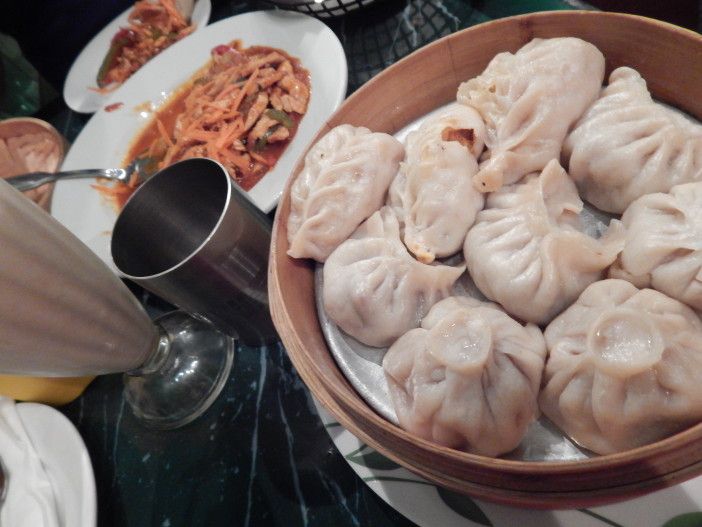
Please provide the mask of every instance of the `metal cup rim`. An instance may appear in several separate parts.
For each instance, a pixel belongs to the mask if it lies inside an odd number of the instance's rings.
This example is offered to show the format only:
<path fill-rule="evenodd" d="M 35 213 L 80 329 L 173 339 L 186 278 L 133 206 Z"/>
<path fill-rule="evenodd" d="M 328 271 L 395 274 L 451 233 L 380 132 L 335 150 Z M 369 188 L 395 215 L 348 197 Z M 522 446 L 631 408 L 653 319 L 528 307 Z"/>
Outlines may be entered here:
<path fill-rule="evenodd" d="M 230 205 L 232 197 L 232 183 L 226 168 L 220 163 L 214 159 L 202 157 L 185 159 L 172 164 L 160 170 L 140 186 L 136 190 L 129 198 L 117 217 L 112 232 L 110 247 L 110 256 L 117 271 L 122 276 L 136 282 L 156 279 L 169 274 L 184 266 L 204 248 L 210 241 L 219 228 Z M 117 230 L 121 219 L 127 215 L 130 203 L 134 203 L 140 192 L 144 194 L 146 188 L 159 177 L 163 178 L 162 174 L 172 170 L 181 165 L 194 163 L 216 165 L 227 182 L 227 194 L 222 209 L 216 222 L 210 232 L 194 250 L 176 264 L 157 273 L 146 275 L 132 275 L 122 270 L 112 255 L 115 242 L 114 234 Z"/>

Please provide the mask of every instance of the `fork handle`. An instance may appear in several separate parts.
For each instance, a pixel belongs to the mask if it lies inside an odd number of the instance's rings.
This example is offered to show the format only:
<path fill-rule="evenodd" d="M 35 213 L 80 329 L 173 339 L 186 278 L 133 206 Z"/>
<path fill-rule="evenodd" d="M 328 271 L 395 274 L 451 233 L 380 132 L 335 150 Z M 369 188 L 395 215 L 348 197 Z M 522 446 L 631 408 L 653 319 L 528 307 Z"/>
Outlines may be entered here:
<path fill-rule="evenodd" d="M 34 172 L 10 177 L 5 180 L 18 190 L 22 191 L 31 190 L 47 183 L 65 179 L 88 178 L 93 178 L 100 177 L 112 179 L 119 179 L 119 171 L 124 172 L 120 169 L 84 169 L 80 170 L 73 170 L 54 173 L 44 172 Z"/>

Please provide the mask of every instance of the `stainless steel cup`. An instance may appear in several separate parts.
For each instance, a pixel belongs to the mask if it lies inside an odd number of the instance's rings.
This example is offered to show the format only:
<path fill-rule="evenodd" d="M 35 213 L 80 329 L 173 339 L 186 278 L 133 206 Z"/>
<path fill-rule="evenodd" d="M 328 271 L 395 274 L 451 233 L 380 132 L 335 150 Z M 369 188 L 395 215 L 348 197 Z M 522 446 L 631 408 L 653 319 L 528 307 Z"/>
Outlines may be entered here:
<path fill-rule="evenodd" d="M 249 345 L 256 345 L 275 340 L 277 336 L 269 314 L 266 279 L 271 229 L 271 220 L 252 203 L 243 191 L 233 183 L 223 166 L 210 159 L 198 158 L 181 161 L 162 170 L 142 185 L 126 203 L 115 224 L 111 242 L 112 258 L 118 270 L 125 277 L 193 315 L 203 317 L 219 328 Z"/>

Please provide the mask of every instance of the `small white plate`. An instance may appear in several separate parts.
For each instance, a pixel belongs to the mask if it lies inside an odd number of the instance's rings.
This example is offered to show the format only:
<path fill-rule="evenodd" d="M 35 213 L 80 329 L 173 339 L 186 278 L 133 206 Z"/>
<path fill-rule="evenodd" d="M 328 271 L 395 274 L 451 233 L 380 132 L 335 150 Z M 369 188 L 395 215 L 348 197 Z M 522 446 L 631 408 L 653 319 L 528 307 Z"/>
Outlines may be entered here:
<path fill-rule="evenodd" d="M 45 469 L 55 494 L 59 524 L 68 527 L 95 527 L 97 523 L 97 512 L 96 489 L 91 461 L 87 450 L 79 433 L 70 421 L 60 412 L 49 406 L 36 403 L 17 403 L 16 408 L 28 436 Z"/>
<path fill-rule="evenodd" d="M 93 113 L 106 104 L 113 94 L 109 93 L 102 94 L 94 90 L 97 86 L 96 77 L 105 56 L 109 49 L 112 38 L 120 28 L 128 24 L 127 19 L 133 7 L 131 6 L 101 30 L 85 47 L 73 63 L 65 80 L 63 91 L 64 100 L 69 107 L 76 112 Z M 211 0 L 196 0 L 191 18 L 196 27 L 196 31 L 206 26 L 210 16 L 211 8 Z"/>
<path fill-rule="evenodd" d="M 154 115 L 143 108 L 158 109 L 168 98 L 170 94 L 184 83 L 209 60 L 211 48 L 239 38 L 246 47 L 257 45 L 279 48 L 298 58 L 310 73 L 311 93 L 308 109 L 301 121 L 295 136 L 276 164 L 248 194 L 254 203 L 265 212 L 272 210 L 277 204 L 293 166 L 319 129 L 344 99 L 347 85 L 347 63 L 341 43 L 331 30 L 319 20 L 302 14 L 285 11 L 259 11 L 235 16 L 210 25 L 172 46 L 153 59 L 115 91 L 111 103 L 123 103 L 119 109 L 111 112 L 101 109 L 89 121 L 71 147 L 62 166 L 62 170 L 121 166 L 133 139 Z M 52 203 L 52 214 L 114 270 L 109 248 L 111 233 L 117 214 L 113 206 L 92 187 L 94 180 L 84 179 L 59 182 L 55 188 Z"/>

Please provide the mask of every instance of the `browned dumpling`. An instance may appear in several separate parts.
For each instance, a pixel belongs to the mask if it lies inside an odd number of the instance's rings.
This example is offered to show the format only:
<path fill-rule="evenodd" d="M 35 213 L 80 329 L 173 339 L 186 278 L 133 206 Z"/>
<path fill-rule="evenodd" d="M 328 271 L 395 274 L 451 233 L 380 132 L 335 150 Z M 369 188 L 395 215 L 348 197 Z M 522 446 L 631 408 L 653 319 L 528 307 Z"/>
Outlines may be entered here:
<path fill-rule="evenodd" d="M 503 185 L 517 182 L 525 175 L 542 170 L 551 159 L 559 157 L 563 141 L 569 129 L 598 96 L 603 81 L 605 65 L 604 55 L 593 45 L 578 38 L 534 39 L 514 54 L 506 52 L 496 55 L 481 75 L 460 85 L 457 97 L 459 102 L 472 106 L 480 112 L 487 125 L 486 157 L 474 179 L 477 188 L 485 193 L 497 190 Z"/>
<path fill-rule="evenodd" d="M 472 176 L 479 170 L 476 158 L 482 152 L 485 136 L 485 126 L 479 114 L 473 109 L 463 105 L 454 104 L 439 113 L 426 119 L 417 130 L 409 134 L 406 143 L 406 159 L 401 165 L 400 172 L 391 184 L 388 201 L 397 212 L 404 230 L 403 239 L 408 249 L 422 262 L 429 263 L 435 259 L 449 256 L 458 252 L 461 248 L 467 232 L 474 222 L 477 212 L 483 208 L 484 196 L 472 185 Z"/>

